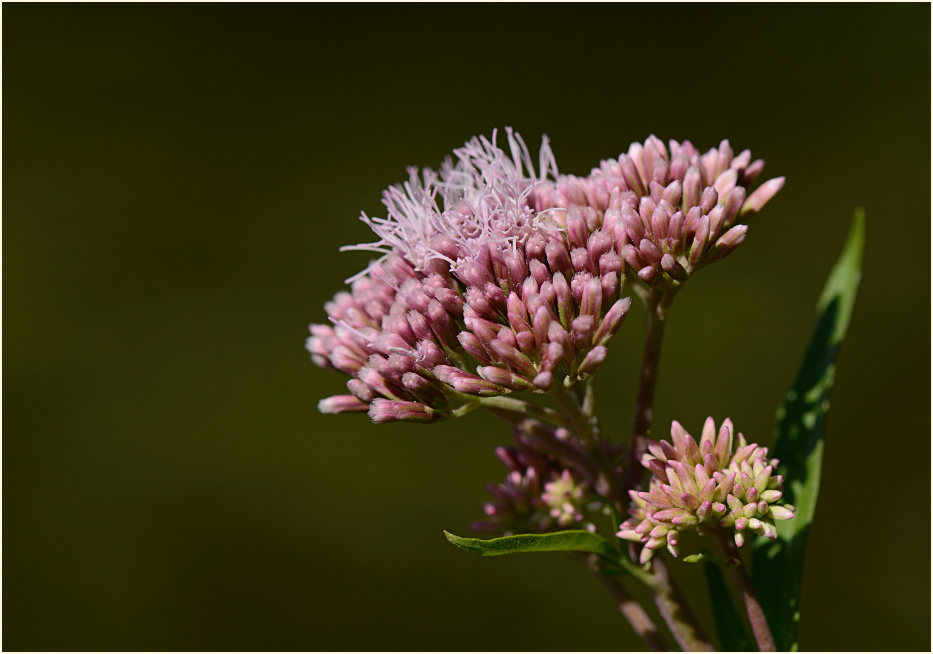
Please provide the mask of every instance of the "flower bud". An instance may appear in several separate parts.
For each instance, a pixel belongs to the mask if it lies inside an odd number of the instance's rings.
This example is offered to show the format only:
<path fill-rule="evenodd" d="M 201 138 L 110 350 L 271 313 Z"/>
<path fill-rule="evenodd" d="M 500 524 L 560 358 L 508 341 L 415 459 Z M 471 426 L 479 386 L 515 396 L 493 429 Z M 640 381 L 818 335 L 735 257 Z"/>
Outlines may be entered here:
<path fill-rule="evenodd" d="M 318 404 L 318 411 L 325 414 L 336 414 L 348 412 L 358 412 L 367 411 L 369 407 L 367 403 L 361 400 L 354 395 L 336 395 L 321 400 Z"/>
<path fill-rule="evenodd" d="M 422 421 L 426 422 L 435 420 L 437 415 L 430 407 L 418 402 L 388 400 L 381 398 L 377 398 L 369 405 L 369 415 L 373 422 L 378 423 L 397 421 Z"/>

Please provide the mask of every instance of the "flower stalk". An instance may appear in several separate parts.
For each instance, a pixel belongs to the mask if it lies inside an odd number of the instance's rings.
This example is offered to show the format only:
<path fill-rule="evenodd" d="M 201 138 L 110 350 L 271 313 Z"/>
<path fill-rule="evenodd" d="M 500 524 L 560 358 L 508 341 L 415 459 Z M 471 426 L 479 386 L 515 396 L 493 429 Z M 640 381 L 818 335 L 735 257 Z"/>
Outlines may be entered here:
<path fill-rule="evenodd" d="M 596 570 L 594 561 L 595 557 L 591 557 L 591 566 L 597 578 L 616 603 L 620 612 L 627 620 L 637 635 L 654 651 L 670 651 L 668 647 L 658 630 L 654 622 L 641 605 L 631 597 L 618 579 L 599 574 Z"/>
<path fill-rule="evenodd" d="M 643 470 L 639 463 L 641 457 L 647 449 L 647 442 L 653 416 L 653 405 L 661 352 L 661 348 L 668 310 L 676 291 L 672 289 L 655 289 L 647 296 L 646 303 L 648 314 L 638 394 L 634 414 L 631 442 L 626 471 L 625 489 L 630 490 L 636 487 L 643 476 Z"/>
<path fill-rule="evenodd" d="M 551 408 L 504 396 L 482 397 L 473 397 L 457 393 L 457 395 L 467 400 L 466 405 L 471 409 L 480 407 L 494 410 L 498 409 L 513 412 L 557 426 L 568 426 L 567 421 L 562 414 Z M 447 390 L 448 395 L 455 395 L 451 391 Z"/>
<path fill-rule="evenodd" d="M 700 627 L 695 616 L 690 610 L 663 561 L 659 559 L 653 562 L 650 573 L 650 580 L 647 584 L 652 593 L 653 600 L 664 620 L 678 644 L 685 651 L 713 651 L 714 649 Z"/>
<path fill-rule="evenodd" d="M 750 625 L 760 651 L 765 652 L 775 652 L 777 648 L 763 609 L 745 565 L 741 558 L 737 547 L 733 539 L 724 532 L 720 532 L 719 541 L 726 559 L 727 564 L 732 569 L 734 578 L 739 588 Z"/>

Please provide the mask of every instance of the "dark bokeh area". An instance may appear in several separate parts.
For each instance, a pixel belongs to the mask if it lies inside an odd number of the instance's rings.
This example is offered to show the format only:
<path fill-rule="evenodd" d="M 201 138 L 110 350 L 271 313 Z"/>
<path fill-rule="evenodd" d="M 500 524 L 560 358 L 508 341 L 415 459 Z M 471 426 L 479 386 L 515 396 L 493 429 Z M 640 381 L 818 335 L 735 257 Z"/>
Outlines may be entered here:
<path fill-rule="evenodd" d="M 930 7 L 926 5 L 592 6 L 14 5 L 4 9 L 4 223 L 3 636 L 7 650 L 612 650 L 642 647 L 589 573 L 560 554 L 482 559 L 449 547 L 440 531 L 466 532 L 487 496 L 483 485 L 503 475 L 492 451 L 509 433 L 487 415 L 436 426 L 372 425 L 362 416 L 321 416 L 316 401 L 345 388 L 342 376 L 313 367 L 302 347 L 308 322 L 325 320 L 323 305 L 368 258 L 362 253 L 337 254 L 339 245 L 370 240 L 358 212 L 380 213 L 380 189 L 404 178 L 407 165 L 433 165 L 471 136 L 512 124 L 531 142 L 548 133 L 562 171 L 581 174 L 651 133 L 709 148 L 725 137 L 768 161 L 766 173 L 787 175 L 787 186 L 752 226 L 748 240 L 733 256 L 693 278 L 672 309 L 661 366 L 655 427 L 675 419 L 698 431 L 705 416 L 730 417 L 749 438 L 771 443 L 775 409 L 793 377 L 812 327 L 816 300 L 858 204 L 867 208 L 869 233 L 862 289 L 838 369 L 826 445 L 822 492 L 808 550 L 802 601 L 801 647 L 813 650 L 925 650 L 930 647 L 929 305 Z M 630 425 L 644 315 L 639 308 L 616 339 L 599 388 L 600 412 L 608 431 L 623 436 Z M 701 572 L 681 568 L 693 602 L 703 603 Z"/>

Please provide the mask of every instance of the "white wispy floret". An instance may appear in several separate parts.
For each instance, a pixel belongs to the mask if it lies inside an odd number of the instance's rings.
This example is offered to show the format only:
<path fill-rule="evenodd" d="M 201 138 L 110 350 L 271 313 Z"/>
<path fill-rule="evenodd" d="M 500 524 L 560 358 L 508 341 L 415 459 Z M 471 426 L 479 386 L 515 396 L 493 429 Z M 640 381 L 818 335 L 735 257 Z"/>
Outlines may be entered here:
<path fill-rule="evenodd" d="M 364 250 L 385 254 L 399 252 L 419 270 L 434 271 L 440 266 L 453 270 L 492 245 L 500 249 L 524 240 L 534 231 L 556 226 L 549 222 L 547 211 L 534 211 L 529 200 L 535 187 L 544 180 L 557 178 L 556 163 L 547 138 L 543 138 L 536 171 L 526 144 L 518 134 L 506 127 L 509 153 L 498 147 L 496 131 L 491 138 L 475 137 L 454 152 L 456 160 L 447 158 L 439 170 L 408 168 L 409 181 L 384 190 L 382 202 L 386 208 L 386 217 L 372 217 L 364 213 L 361 218 L 379 238 L 376 242 L 347 246 L 341 250 Z"/>

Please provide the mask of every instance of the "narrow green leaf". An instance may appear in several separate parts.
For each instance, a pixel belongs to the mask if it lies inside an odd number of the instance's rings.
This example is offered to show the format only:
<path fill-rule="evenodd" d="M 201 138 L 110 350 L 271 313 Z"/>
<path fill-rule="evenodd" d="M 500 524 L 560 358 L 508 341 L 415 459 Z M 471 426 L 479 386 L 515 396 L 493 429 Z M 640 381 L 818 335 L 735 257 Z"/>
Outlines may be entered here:
<path fill-rule="evenodd" d="M 462 549 L 477 553 L 483 556 L 496 556 L 515 553 L 529 552 L 570 551 L 594 553 L 613 561 L 618 558 L 618 554 L 612 544 L 605 538 L 597 534 L 582 530 L 567 531 L 541 534 L 525 534 L 488 539 L 463 538 L 445 531 L 444 533 L 449 542 Z"/>
<path fill-rule="evenodd" d="M 727 585 L 717 564 L 708 562 L 705 569 L 713 610 L 716 629 L 720 644 L 721 651 L 756 651 L 757 647 L 749 637 L 745 625 L 745 621 L 736 608 Z"/>
<path fill-rule="evenodd" d="M 799 603 L 804 553 L 808 531 L 813 518 L 819 489 L 825 424 L 835 372 L 836 358 L 848 327 L 861 275 L 861 264 L 865 238 L 865 218 L 863 210 L 857 210 L 843 251 L 829 277 L 817 307 L 818 320 L 796 380 L 779 410 L 774 455 L 782 462 L 777 472 L 785 476 L 784 499 L 798 508 L 794 520 L 777 522 L 778 538 L 774 542 L 760 538 L 755 540 L 753 555 L 753 579 L 779 649 L 797 651 L 797 635 L 800 616 Z"/>

